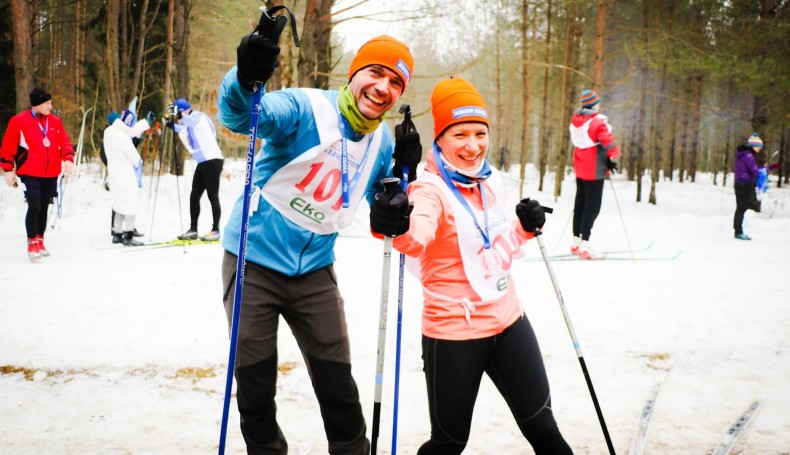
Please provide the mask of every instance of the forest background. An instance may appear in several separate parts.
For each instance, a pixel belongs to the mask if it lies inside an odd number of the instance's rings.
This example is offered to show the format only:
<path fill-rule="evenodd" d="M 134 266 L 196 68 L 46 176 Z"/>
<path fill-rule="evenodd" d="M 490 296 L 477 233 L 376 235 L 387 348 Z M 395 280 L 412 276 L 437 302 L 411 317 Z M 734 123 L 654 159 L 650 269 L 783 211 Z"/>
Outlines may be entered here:
<path fill-rule="evenodd" d="M 415 76 L 399 103 L 410 105 L 425 149 L 431 142 L 430 92 L 436 81 L 453 75 L 469 79 L 483 92 L 492 120 L 492 142 L 488 159 L 499 168 L 519 166 L 522 179 L 527 161 L 539 169 L 539 191 L 544 188 L 544 179 L 554 176 L 554 196 L 561 194 L 563 176 L 571 170 L 571 148 L 567 126 L 581 90 L 592 87 L 602 95 L 602 110 L 609 118 L 624 156 L 619 166 L 636 183 L 636 200 L 657 204 L 656 183 L 660 178 L 694 183 L 698 172 L 711 173 L 715 184 L 726 185 L 735 147 L 755 131 L 765 140 L 764 159 L 780 164 L 778 185 L 787 184 L 790 153 L 790 0 L 494 0 L 483 3 L 471 0 L 295 0 L 291 1 L 211 0 L 0 0 L 0 134 L 4 133 L 9 117 L 29 106 L 28 94 L 34 85 L 44 87 L 53 94 L 53 103 L 75 144 L 87 109 L 83 160 L 97 160 L 106 113 L 122 110 L 136 96 L 139 117 L 151 111 L 160 119 L 167 105 L 180 96 L 188 99 L 196 109 L 215 116 L 218 84 L 235 61 L 235 49 L 241 37 L 253 29 L 260 15 L 257 7 L 284 4 L 294 11 L 302 46 L 296 49 L 287 27 L 281 39 L 281 65 L 267 86 L 270 91 L 286 87 L 336 88 L 347 79 L 347 67 L 357 47 L 367 39 L 386 32 L 408 43 L 415 57 Z M 152 172 L 182 173 L 185 153 L 159 145 L 155 133 L 139 146 Z M 217 128 L 226 157 L 242 157 L 246 150 L 246 138 Z M 399 115 L 393 110 L 387 119 L 394 123 Z"/>

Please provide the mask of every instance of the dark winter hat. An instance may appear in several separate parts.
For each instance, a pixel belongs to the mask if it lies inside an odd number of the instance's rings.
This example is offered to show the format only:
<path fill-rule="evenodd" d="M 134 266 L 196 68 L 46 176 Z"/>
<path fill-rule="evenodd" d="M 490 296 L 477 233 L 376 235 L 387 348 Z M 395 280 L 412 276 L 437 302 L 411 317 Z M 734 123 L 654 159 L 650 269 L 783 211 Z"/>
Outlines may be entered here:
<path fill-rule="evenodd" d="M 134 126 L 137 120 L 137 118 L 135 114 L 131 111 L 129 109 L 125 109 L 121 115 L 120 117 L 121 121 L 127 125 L 127 126 L 132 127 Z"/>
<path fill-rule="evenodd" d="M 179 112 L 192 109 L 190 104 L 186 99 L 182 98 L 179 98 L 174 101 L 174 105 L 177 107 L 178 111 Z"/>
<path fill-rule="evenodd" d="M 52 95 L 45 90 L 37 87 L 31 91 L 29 96 L 31 105 L 34 107 L 44 103 L 51 100 Z"/>
<path fill-rule="evenodd" d="M 580 102 L 583 108 L 591 108 L 600 102 L 599 95 L 595 91 L 591 90 L 585 90 L 581 92 L 580 98 Z"/>
<path fill-rule="evenodd" d="M 108 124 L 112 125 L 115 121 L 121 117 L 119 113 L 115 112 L 110 112 L 106 117 Z"/>

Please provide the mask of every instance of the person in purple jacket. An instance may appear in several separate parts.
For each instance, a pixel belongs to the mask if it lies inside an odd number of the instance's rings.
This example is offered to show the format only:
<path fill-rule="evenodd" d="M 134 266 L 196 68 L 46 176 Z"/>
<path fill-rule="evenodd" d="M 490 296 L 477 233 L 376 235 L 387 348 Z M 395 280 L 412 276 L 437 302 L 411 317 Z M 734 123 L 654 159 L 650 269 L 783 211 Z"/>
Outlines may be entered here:
<path fill-rule="evenodd" d="M 733 221 L 734 235 L 736 239 L 743 240 L 751 240 L 751 237 L 747 235 L 743 232 L 743 221 L 746 210 L 752 207 L 752 202 L 755 197 L 755 184 L 759 171 L 756 163 L 755 156 L 763 147 L 763 143 L 758 134 L 754 132 L 749 138 L 747 144 L 738 146 L 735 153 L 734 178 L 734 186 L 736 198 L 736 208 Z"/>

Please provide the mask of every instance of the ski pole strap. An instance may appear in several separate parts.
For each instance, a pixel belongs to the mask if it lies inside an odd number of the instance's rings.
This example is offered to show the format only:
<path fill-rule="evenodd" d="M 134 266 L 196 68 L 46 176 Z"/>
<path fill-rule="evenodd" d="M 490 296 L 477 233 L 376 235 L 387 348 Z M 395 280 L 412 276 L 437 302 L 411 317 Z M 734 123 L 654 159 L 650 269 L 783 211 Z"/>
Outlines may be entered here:
<path fill-rule="evenodd" d="M 553 212 L 553 208 L 545 206 L 542 206 L 544 213 L 552 214 Z M 540 228 L 536 228 L 533 235 L 538 236 L 542 234 L 542 230 Z"/>
<path fill-rule="evenodd" d="M 275 14 L 279 11 L 284 9 L 289 16 L 292 32 L 295 47 L 300 47 L 300 41 L 298 36 L 295 17 L 291 10 L 287 6 L 283 5 L 275 6 L 268 10 L 264 10 L 264 7 L 261 7 L 262 13 L 259 23 L 259 25 L 256 30 L 260 28 L 260 24 L 265 20 L 274 21 L 276 20 Z"/>

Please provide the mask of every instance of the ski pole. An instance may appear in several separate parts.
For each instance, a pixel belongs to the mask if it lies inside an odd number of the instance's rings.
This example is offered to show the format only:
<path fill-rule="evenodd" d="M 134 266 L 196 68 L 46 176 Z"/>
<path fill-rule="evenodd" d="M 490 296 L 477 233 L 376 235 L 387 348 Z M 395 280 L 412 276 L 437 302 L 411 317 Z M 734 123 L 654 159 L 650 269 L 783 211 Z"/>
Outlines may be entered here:
<path fill-rule="evenodd" d="M 149 242 L 152 241 L 152 237 L 155 214 L 156 205 L 158 196 L 158 189 L 161 178 L 161 174 L 164 162 L 164 158 L 166 147 L 167 134 L 166 129 L 162 134 L 162 145 L 161 149 L 159 153 L 159 166 L 157 170 L 156 187 L 154 191 L 154 199 L 153 206 L 151 212 L 151 225 L 149 231 Z"/>
<path fill-rule="evenodd" d="M 543 241 L 541 236 L 542 232 L 540 228 L 536 228 L 534 232 L 549 275 L 570 335 L 572 339 L 575 351 L 585 378 L 586 383 L 591 395 L 595 410 L 605 438 L 610 455 L 615 455 L 615 451 L 595 391 L 585 362 L 583 356 L 580 344 L 573 328 L 568 311 L 563 298 Z M 553 209 L 544 206 L 545 213 L 552 213 Z"/>
<path fill-rule="evenodd" d="M 389 290 L 390 270 L 392 246 L 392 237 L 386 236 L 384 240 L 384 245 L 382 271 L 382 279 L 380 305 L 379 324 L 374 400 L 371 445 L 371 455 L 375 455 L 377 447 L 380 425 L 381 397 L 382 392 L 385 346 Z M 398 189 L 400 179 L 396 178 L 385 178 L 380 182 L 384 187 L 385 192 L 391 197 L 395 195 Z"/>
<path fill-rule="evenodd" d="M 227 432 L 231 393 L 235 369 L 238 335 L 246 259 L 250 199 L 252 188 L 252 169 L 256 147 L 259 115 L 261 110 L 261 98 L 264 85 L 261 81 L 256 81 L 254 85 L 251 106 L 248 146 L 245 170 L 245 180 L 242 204 L 241 219 L 241 229 L 239 243 L 239 253 L 237 258 L 236 277 L 231 327 L 231 334 L 227 374 L 218 455 L 224 455 Z M 286 10 L 290 18 L 295 46 L 299 47 L 299 42 L 293 13 L 285 6 L 276 6 L 268 10 L 264 10 L 254 33 L 260 33 L 266 24 L 263 20 L 276 22 L 275 13 L 282 9 Z"/>
<path fill-rule="evenodd" d="M 176 147 L 175 138 L 175 132 L 173 129 L 171 132 L 171 150 L 173 157 L 173 161 L 175 169 L 176 182 L 179 218 L 180 228 L 180 232 L 184 232 L 183 227 L 183 215 L 181 202 L 179 174 L 181 173 L 179 169 L 177 152 L 178 148 Z M 184 255 L 187 251 L 186 248 L 186 244 L 183 244 L 182 247 Z"/>
<path fill-rule="evenodd" d="M 610 177 L 608 179 L 611 186 L 614 197 L 623 228 L 627 243 L 628 249 L 630 252 L 632 261 L 635 261 L 635 259 L 633 251 L 624 220 L 624 219 L 619 203 L 614 186 L 613 182 Z"/>
<path fill-rule="evenodd" d="M 399 403 L 399 387 L 401 352 L 402 334 L 403 294 L 405 259 L 405 254 L 399 253 L 399 260 L 398 304 L 396 335 L 396 353 L 393 406 L 393 424 L 391 448 L 391 455 L 397 454 L 397 434 Z M 409 104 L 404 104 L 398 111 L 404 115 L 403 129 L 408 130 L 411 125 L 411 110 Z M 408 167 L 404 165 L 400 179 L 401 189 L 405 192 L 407 188 L 409 171 Z M 410 131 L 403 131 L 404 134 Z"/>

